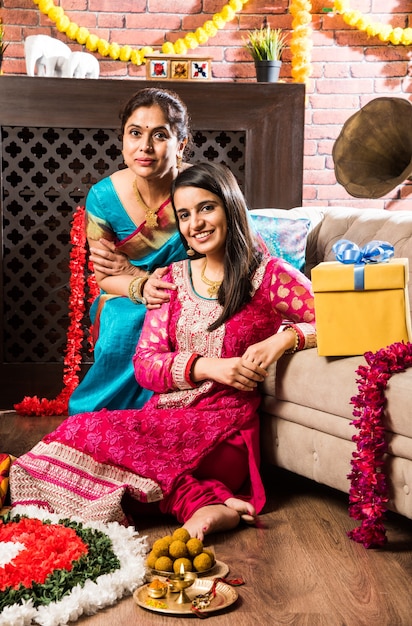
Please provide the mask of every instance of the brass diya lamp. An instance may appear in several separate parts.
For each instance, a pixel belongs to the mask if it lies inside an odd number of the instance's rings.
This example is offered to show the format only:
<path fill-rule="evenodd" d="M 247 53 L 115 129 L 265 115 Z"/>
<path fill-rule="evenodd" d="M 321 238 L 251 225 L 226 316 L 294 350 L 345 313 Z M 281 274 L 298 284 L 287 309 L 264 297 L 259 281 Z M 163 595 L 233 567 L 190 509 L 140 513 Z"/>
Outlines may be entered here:
<path fill-rule="evenodd" d="M 171 592 L 179 592 L 179 595 L 175 601 L 178 604 L 183 604 L 192 602 L 186 593 L 186 589 L 193 585 L 197 577 L 196 573 L 182 570 L 181 569 L 180 573 L 172 574 L 168 577 L 172 585 L 170 589 Z"/>

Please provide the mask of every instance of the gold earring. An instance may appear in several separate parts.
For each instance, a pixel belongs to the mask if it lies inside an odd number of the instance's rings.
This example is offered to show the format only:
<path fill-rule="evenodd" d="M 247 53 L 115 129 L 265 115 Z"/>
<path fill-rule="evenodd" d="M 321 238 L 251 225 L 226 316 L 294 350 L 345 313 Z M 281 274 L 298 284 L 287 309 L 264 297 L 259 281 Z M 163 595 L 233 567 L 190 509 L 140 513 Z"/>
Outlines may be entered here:
<path fill-rule="evenodd" d="M 195 251 L 192 249 L 190 245 L 189 244 L 189 248 L 187 250 L 187 255 L 191 257 L 193 257 L 195 255 Z"/>
<path fill-rule="evenodd" d="M 182 162 L 182 157 L 179 155 L 177 155 L 176 160 L 177 169 L 179 170 L 181 168 Z"/>

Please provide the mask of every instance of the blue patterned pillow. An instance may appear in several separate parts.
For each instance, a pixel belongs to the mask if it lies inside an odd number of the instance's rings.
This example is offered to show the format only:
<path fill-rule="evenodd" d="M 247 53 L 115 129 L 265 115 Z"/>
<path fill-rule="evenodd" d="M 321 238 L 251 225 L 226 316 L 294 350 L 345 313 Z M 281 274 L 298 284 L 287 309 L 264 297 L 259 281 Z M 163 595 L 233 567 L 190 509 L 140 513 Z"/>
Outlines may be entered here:
<path fill-rule="evenodd" d="M 300 270 L 303 269 L 305 262 L 306 243 L 311 221 L 305 218 L 292 219 L 286 218 L 258 215 L 251 213 L 250 215 L 256 231 L 260 234 L 266 245 L 271 255 L 288 261 L 291 265 Z"/>

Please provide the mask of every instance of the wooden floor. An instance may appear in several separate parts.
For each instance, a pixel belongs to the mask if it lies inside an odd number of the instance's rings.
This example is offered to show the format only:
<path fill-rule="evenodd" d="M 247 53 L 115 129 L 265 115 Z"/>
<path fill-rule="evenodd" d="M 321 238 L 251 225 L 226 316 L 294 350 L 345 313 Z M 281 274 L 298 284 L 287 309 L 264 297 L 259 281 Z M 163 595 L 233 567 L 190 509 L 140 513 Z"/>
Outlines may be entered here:
<path fill-rule="evenodd" d="M 223 612 L 210 615 L 209 620 L 213 626 L 261 626 L 289 625 L 304 626 L 412 626 L 412 521 L 390 513 L 387 521 L 388 545 L 382 550 L 367 550 L 348 539 L 346 534 L 355 524 L 347 515 L 347 495 L 273 467 L 263 471 L 268 497 L 267 505 L 260 518 L 261 528 L 241 526 L 233 532 L 207 537 L 207 544 L 214 547 L 217 558 L 230 566 L 230 576 L 245 578 L 246 584 L 238 589 L 239 597 L 236 603 Z M 78 626 L 186 626 L 190 620 L 198 620 L 196 616 L 179 617 L 150 612 L 137 606 L 130 596 L 117 604 L 90 617 L 83 617 L 77 622 Z M 60 418 L 23 418 L 9 412 L 0 413 L 0 450 L 18 455 L 25 451 L 59 423 Z M 138 531 L 148 536 L 149 543 L 178 527 L 173 521 L 160 518 L 143 522 Z"/>

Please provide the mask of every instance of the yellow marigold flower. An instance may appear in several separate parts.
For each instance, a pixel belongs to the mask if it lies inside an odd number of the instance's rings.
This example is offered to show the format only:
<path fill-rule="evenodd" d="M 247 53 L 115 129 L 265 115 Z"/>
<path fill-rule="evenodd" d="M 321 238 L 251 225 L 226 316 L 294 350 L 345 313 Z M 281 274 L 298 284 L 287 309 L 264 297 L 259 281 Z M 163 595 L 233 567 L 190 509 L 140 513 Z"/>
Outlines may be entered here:
<path fill-rule="evenodd" d="M 131 46 L 127 45 L 120 47 L 119 59 L 124 62 L 128 62 L 130 59 L 132 50 Z"/>
<path fill-rule="evenodd" d="M 190 49 L 194 49 L 198 47 L 199 46 L 199 42 L 196 37 L 194 33 L 188 33 L 184 38 L 185 45 Z"/>
<path fill-rule="evenodd" d="M 234 19 L 235 15 L 234 11 L 233 10 L 229 5 L 225 5 L 222 10 L 221 13 L 222 17 L 226 22 L 231 20 Z"/>
<path fill-rule="evenodd" d="M 404 28 L 403 31 L 401 39 L 401 43 L 404 45 L 408 45 L 407 46 L 412 44 L 412 28 Z"/>
<path fill-rule="evenodd" d="M 212 38 L 217 34 L 218 30 L 212 20 L 207 20 L 203 26 L 204 29 L 209 38 Z"/>
<path fill-rule="evenodd" d="M 176 54 L 181 55 L 185 55 L 187 52 L 187 47 L 184 42 L 183 39 L 179 38 L 175 43 L 174 46 Z"/>
<path fill-rule="evenodd" d="M 229 6 L 236 12 L 241 10 L 243 5 L 241 0 L 229 0 Z"/>
<path fill-rule="evenodd" d="M 103 39 L 99 39 L 98 46 L 98 51 L 101 56 L 107 56 L 109 52 L 109 43 L 107 40 Z"/>
<path fill-rule="evenodd" d="M 143 53 L 139 50 L 133 49 L 131 54 L 131 58 L 130 59 L 132 63 L 138 66 L 142 65 L 145 62 Z"/>
<path fill-rule="evenodd" d="M 53 5 L 47 13 L 48 17 L 54 22 L 55 22 L 60 18 L 64 16 L 64 11 L 61 7 L 57 7 Z"/>
<path fill-rule="evenodd" d="M 390 42 L 395 45 L 398 45 L 401 41 L 402 36 L 403 32 L 403 29 L 399 27 L 393 29 L 389 37 Z"/>
<path fill-rule="evenodd" d="M 66 32 L 66 31 L 70 24 L 70 20 L 65 14 L 63 17 L 59 18 L 56 22 L 56 26 L 58 31 L 63 33 Z"/>
<path fill-rule="evenodd" d="M 146 56 L 152 55 L 154 53 L 154 49 L 150 46 L 145 46 L 141 48 L 141 52 L 143 57 Z"/>
<path fill-rule="evenodd" d="M 386 42 L 389 41 L 390 36 L 392 31 L 392 27 L 389 25 L 383 25 L 379 34 L 379 39 Z"/>
<path fill-rule="evenodd" d="M 77 32 L 79 29 L 79 28 L 78 24 L 74 22 L 70 22 L 70 23 L 66 31 L 66 34 L 69 38 L 74 40 L 76 37 Z"/>
<path fill-rule="evenodd" d="M 77 40 L 79 44 L 84 45 L 86 42 L 90 34 L 88 29 L 84 27 L 80 27 L 76 35 L 76 40 Z"/>
<path fill-rule="evenodd" d="M 293 15 L 297 14 L 298 12 L 303 11 L 311 12 L 312 6 L 311 2 L 307 1 L 308 0 L 303 1 L 299 1 L 299 0 L 294 2 L 290 5 L 289 12 Z"/>
<path fill-rule="evenodd" d="M 116 43 L 111 43 L 109 46 L 108 52 L 110 57 L 114 60 L 118 59 L 119 58 L 120 50 L 120 46 Z"/>
<path fill-rule="evenodd" d="M 366 29 L 366 34 L 367 32 L 368 36 L 373 37 L 378 35 L 381 29 L 381 25 L 377 23 L 373 22 L 375 23 L 369 23 Z"/>
<path fill-rule="evenodd" d="M 96 35 L 92 34 L 91 33 L 87 39 L 86 44 L 87 51 L 88 50 L 92 52 L 96 51 L 98 49 L 99 37 Z"/>
<path fill-rule="evenodd" d="M 361 16 L 356 25 L 359 30 L 363 32 L 367 31 L 368 26 L 369 24 L 369 20 L 363 16 Z"/>
<path fill-rule="evenodd" d="M 223 18 L 222 14 L 220 12 L 213 15 L 212 20 L 215 25 L 217 29 L 223 29 L 225 25 L 226 21 Z"/>
<path fill-rule="evenodd" d="M 202 27 L 198 27 L 195 32 L 196 38 L 199 43 L 200 44 L 204 44 L 208 41 L 208 37 L 205 31 Z"/>
<path fill-rule="evenodd" d="M 48 14 L 49 10 L 54 7 L 54 4 L 53 0 L 39 0 L 38 3 L 40 11 L 45 14 Z"/>
<path fill-rule="evenodd" d="M 343 18 L 346 23 L 351 26 L 355 26 L 357 22 L 361 16 L 361 13 L 358 11 L 349 11 L 344 14 Z"/>
<path fill-rule="evenodd" d="M 342 14 L 343 13 L 348 10 L 349 6 L 349 2 L 346 0 L 335 0 L 334 7 L 334 8 L 337 12 Z"/>
<path fill-rule="evenodd" d="M 300 11 L 300 12 L 296 14 L 296 16 L 292 22 L 292 26 L 295 28 L 301 25 L 305 25 L 310 24 L 312 19 L 310 14 L 308 12 L 304 11 Z"/>
<path fill-rule="evenodd" d="M 311 51 L 314 44 L 310 41 L 301 40 L 298 42 L 291 42 L 290 49 L 293 55 L 296 57 L 302 56 L 309 57 Z"/>
<path fill-rule="evenodd" d="M 163 53 L 168 55 L 175 54 L 175 51 L 173 43 L 169 42 L 164 42 L 161 49 Z"/>

